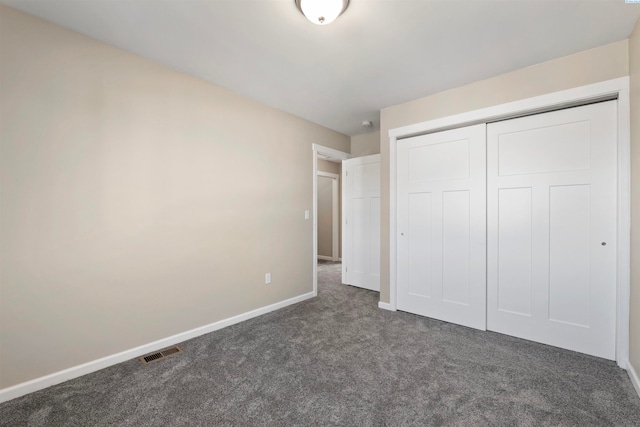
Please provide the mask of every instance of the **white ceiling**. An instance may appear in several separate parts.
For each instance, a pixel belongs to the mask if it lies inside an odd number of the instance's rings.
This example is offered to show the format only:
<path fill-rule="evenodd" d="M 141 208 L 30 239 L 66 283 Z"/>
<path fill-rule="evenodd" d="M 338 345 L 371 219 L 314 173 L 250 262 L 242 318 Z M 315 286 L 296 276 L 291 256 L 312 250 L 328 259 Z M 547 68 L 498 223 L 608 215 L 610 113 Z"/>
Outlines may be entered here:
<path fill-rule="evenodd" d="M 300 14 L 293 0 L 0 0 L 0 2 L 230 89 L 236 92 L 348 135 L 362 134 L 371 130 L 361 128 L 362 120 L 371 120 L 378 127 L 380 109 L 537 63 L 627 38 L 640 14 L 640 4 L 627 4 L 621 0 L 351 0 L 348 10 L 332 24 L 325 26 L 313 25 Z"/>

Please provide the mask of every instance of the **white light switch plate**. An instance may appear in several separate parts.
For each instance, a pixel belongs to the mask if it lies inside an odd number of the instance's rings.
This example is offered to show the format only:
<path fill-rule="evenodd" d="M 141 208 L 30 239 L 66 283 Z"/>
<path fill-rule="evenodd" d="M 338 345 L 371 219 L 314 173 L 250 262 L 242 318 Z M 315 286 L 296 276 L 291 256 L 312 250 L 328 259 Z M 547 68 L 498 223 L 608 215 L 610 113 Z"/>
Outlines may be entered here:
<path fill-rule="evenodd" d="M 305 210 L 304 212 L 305 218 L 305 220 L 308 220 L 310 217 L 310 212 L 309 210 Z"/>

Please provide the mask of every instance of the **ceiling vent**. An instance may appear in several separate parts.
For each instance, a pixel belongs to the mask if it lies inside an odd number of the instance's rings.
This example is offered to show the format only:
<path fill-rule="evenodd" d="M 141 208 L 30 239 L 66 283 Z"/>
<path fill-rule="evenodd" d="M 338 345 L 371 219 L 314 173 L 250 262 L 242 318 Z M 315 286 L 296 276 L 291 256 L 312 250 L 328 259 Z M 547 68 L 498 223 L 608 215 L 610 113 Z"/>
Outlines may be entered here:
<path fill-rule="evenodd" d="M 145 365 L 149 363 L 161 360 L 173 354 L 179 353 L 184 351 L 178 346 L 174 346 L 164 350 L 146 355 L 139 358 L 140 361 Z"/>

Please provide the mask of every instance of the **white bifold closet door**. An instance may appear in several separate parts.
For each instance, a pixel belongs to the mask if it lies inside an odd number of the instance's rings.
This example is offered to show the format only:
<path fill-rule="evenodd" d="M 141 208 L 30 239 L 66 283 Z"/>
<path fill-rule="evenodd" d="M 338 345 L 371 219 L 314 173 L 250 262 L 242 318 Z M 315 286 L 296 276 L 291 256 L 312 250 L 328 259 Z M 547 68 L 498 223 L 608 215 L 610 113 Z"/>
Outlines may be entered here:
<path fill-rule="evenodd" d="M 398 140 L 397 147 L 397 309 L 483 330 L 486 328 L 486 195 L 485 124 Z"/>
<path fill-rule="evenodd" d="M 615 359 L 616 267 L 616 179 L 617 111 L 615 102 L 605 102 L 494 123 L 487 126 L 488 286 L 487 329 L 609 359 Z"/>
<path fill-rule="evenodd" d="M 376 291 L 380 291 L 380 154 L 344 160 L 342 164 L 343 176 L 343 244 L 342 279 L 343 283 Z"/>

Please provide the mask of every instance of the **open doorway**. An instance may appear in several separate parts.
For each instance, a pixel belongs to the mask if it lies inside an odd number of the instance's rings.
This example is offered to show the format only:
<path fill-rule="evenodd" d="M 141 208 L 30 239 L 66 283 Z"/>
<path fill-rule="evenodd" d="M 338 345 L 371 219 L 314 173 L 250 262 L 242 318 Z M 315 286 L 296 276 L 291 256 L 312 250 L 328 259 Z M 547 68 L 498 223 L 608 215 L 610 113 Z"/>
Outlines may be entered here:
<path fill-rule="evenodd" d="M 335 262 L 340 261 L 341 255 L 340 233 L 341 235 L 340 222 L 340 180 L 341 164 L 319 159 L 317 177 L 318 184 L 317 199 L 317 233 L 318 237 L 317 246 L 318 253 L 317 257 L 319 261 L 330 261 Z"/>
<path fill-rule="evenodd" d="M 342 161 L 350 158 L 350 154 L 333 149 L 313 144 L 313 285 L 313 292 L 317 296 L 318 288 L 318 262 L 325 267 L 340 270 L 342 240 L 341 233 L 342 222 L 341 217 L 341 183 Z"/>

